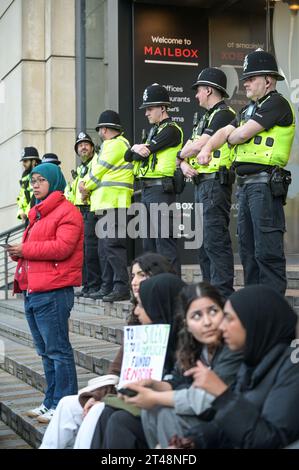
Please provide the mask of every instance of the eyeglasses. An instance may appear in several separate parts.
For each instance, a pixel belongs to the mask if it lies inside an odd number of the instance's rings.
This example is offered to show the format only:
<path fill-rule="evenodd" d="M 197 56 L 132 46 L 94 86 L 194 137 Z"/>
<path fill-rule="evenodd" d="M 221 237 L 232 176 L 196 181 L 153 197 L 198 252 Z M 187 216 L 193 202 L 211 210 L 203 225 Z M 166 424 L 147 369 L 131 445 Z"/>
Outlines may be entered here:
<path fill-rule="evenodd" d="M 33 186 L 37 184 L 40 185 L 45 182 L 47 182 L 47 179 L 43 178 L 35 178 L 37 179 L 32 178 L 30 182 L 31 186 Z"/>

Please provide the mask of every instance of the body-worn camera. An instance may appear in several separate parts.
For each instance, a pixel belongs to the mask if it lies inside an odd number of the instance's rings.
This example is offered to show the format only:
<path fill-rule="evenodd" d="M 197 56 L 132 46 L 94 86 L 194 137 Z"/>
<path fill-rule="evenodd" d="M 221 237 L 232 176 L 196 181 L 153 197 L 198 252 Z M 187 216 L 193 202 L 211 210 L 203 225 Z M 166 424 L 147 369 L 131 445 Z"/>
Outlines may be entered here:
<path fill-rule="evenodd" d="M 288 188 L 292 181 L 291 172 L 277 166 L 272 170 L 270 177 L 269 183 L 271 191 L 273 197 L 282 197 L 283 203 L 285 206 L 288 190 Z"/>
<path fill-rule="evenodd" d="M 73 179 L 76 179 L 78 175 L 77 171 L 75 170 L 71 170 L 71 174 Z"/>
<path fill-rule="evenodd" d="M 181 169 L 177 167 L 174 173 L 173 180 L 174 190 L 175 194 L 180 194 L 183 192 L 186 183 L 184 175 Z"/>

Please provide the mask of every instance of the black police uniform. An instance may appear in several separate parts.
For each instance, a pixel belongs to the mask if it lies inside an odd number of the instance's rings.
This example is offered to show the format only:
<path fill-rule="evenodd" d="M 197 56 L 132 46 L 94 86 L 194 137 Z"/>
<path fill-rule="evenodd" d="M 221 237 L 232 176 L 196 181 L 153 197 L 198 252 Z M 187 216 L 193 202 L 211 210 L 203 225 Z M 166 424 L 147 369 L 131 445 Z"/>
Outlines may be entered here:
<path fill-rule="evenodd" d="M 285 219 L 282 197 L 273 197 L 269 184 L 269 174 L 274 167 L 259 164 L 239 162 L 235 163 L 238 187 L 237 193 L 238 205 L 238 239 L 240 255 L 244 270 L 244 277 L 245 285 L 252 284 L 268 284 L 283 294 L 285 293 L 287 283 L 286 276 L 286 262 L 284 253 L 283 238 L 285 230 Z M 240 120 L 254 120 L 267 130 L 276 125 L 281 126 L 290 126 L 293 120 L 293 115 L 290 105 L 286 99 L 275 91 L 260 99 L 256 104 L 251 102 L 245 108 L 241 110 L 239 119 L 233 121 L 232 125 L 237 127 Z M 248 183 L 250 176 L 253 181 Z"/>
<path fill-rule="evenodd" d="M 162 233 L 161 222 L 163 216 L 157 220 L 157 225 L 153 224 L 150 212 L 151 204 L 155 203 L 157 204 L 166 203 L 168 206 L 176 202 L 176 195 L 173 190 L 172 192 L 165 192 L 162 185 L 161 178 L 157 178 L 153 179 L 144 177 L 140 178 L 141 194 L 141 201 L 146 208 L 147 216 L 147 237 L 143 239 L 143 250 L 158 253 L 166 257 L 179 275 L 181 270 L 177 246 L 177 239 L 173 237 L 172 228 L 173 230 L 173 216 L 172 212 L 167 216 L 169 219 L 169 237 L 163 237 Z M 181 141 L 181 134 L 178 128 L 171 124 L 171 117 L 163 120 L 152 128 L 150 132 L 151 139 L 148 143 L 148 147 L 152 154 L 165 149 L 179 145 Z M 125 155 L 125 160 L 132 161 L 133 156 L 129 150 Z M 159 132 L 159 128 L 166 123 L 170 123 Z"/>
<path fill-rule="evenodd" d="M 202 273 L 203 279 L 208 282 L 217 287 L 225 299 L 234 291 L 233 287 L 234 275 L 234 262 L 229 229 L 232 188 L 232 182 L 222 182 L 219 177 L 219 172 L 213 173 L 200 173 L 199 177 L 195 179 L 195 203 L 199 203 L 203 204 L 203 243 L 199 251 L 199 261 Z M 235 116 L 232 110 L 226 106 L 223 100 L 205 113 L 201 119 L 197 132 L 198 135 L 206 134 L 211 136 L 221 128 L 229 124 Z M 209 118 L 219 107 L 220 109 L 209 123 Z"/>

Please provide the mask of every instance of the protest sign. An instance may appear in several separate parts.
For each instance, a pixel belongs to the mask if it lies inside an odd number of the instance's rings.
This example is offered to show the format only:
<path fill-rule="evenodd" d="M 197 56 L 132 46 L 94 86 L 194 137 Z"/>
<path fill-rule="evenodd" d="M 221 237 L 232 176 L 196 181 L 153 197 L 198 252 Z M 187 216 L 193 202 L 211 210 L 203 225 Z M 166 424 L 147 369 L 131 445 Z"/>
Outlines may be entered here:
<path fill-rule="evenodd" d="M 161 380 L 162 376 L 170 329 L 170 325 L 161 324 L 155 325 L 148 325 L 128 326 L 124 327 L 124 352 L 119 387 L 120 388 L 129 383 L 145 379 L 150 379 Z"/>

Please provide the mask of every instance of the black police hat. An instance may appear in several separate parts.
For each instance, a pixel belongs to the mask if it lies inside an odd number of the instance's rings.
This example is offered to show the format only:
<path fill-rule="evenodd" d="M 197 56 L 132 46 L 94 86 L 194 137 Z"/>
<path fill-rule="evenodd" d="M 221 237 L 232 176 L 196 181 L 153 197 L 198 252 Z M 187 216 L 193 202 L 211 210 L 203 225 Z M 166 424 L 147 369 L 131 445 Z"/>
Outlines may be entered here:
<path fill-rule="evenodd" d="M 143 96 L 143 102 L 139 109 L 142 109 L 147 107 L 164 106 L 170 106 L 170 100 L 168 92 L 165 87 L 158 84 L 159 83 L 154 83 L 146 88 L 144 91 Z"/>
<path fill-rule="evenodd" d="M 59 160 L 57 155 L 53 153 L 47 153 L 43 155 L 42 159 L 42 163 L 52 163 L 58 165 L 62 164 L 61 163 L 61 161 Z"/>
<path fill-rule="evenodd" d="M 211 68 L 206 68 L 201 71 L 197 78 L 197 80 L 192 86 L 193 89 L 196 89 L 200 85 L 209 86 L 218 90 L 222 93 L 224 97 L 228 98 L 228 94 L 226 90 L 227 86 L 227 78 L 224 72 L 220 69 L 213 67 L 209 67 Z"/>
<path fill-rule="evenodd" d="M 74 147 L 76 154 L 77 152 L 77 147 L 79 143 L 84 142 L 89 142 L 94 148 L 94 144 L 90 136 L 86 133 L 82 131 L 78 134 Z"/>
<path fill-rule="evenodd" d="M 124 130 L 121 124 L 119 114 L 116 112 L 112 110 L 106 110 L 100 114 L 98 121 L 98 123 L 95 129 L 98 132 L 99 128 L 104 127 L 115 129 L 120 131 Z"/>
<path fill-rule="evenodd" d="M 267 75 L 274 76 L 277 80 L 281 81 L 285 79 L 278 71 L 278 66 L 275 57 L 271 54 L 261 49 L 257 49 L 257 50 L 250 53 L 245 57 L 243 65 L 243 74 L 240 79 L 244 80 L 250 77 L 262 75 Z"/>
<path fill-rule="evenodd" d="M 29 160 L 33 159 L 41 161 L 39 157 L 38 150 L 34 147 L 24 147 L 24 148 L 21 154 L 21 158 L 20 161 Z"/>

